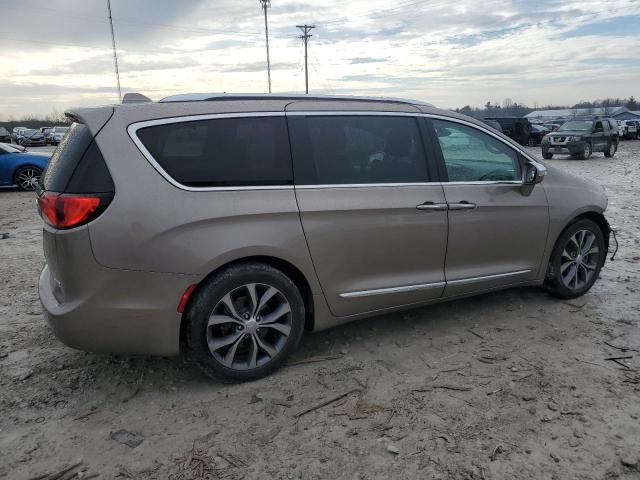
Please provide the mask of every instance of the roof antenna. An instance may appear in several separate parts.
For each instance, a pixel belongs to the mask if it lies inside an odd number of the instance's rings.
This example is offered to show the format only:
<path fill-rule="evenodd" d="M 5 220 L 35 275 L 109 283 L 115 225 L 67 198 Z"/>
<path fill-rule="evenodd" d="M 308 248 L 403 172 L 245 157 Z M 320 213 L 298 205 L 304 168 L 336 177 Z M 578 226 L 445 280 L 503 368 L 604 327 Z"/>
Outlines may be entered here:
<path fill-rule="evenodd" d="M 116 79 L 117 81 L 118 99 L 119 104 L 122 100 L 122 97 L 120 81 L 118 63 L 116 47 L 111 9 L 111 0 L 107 0 L 108 15 L 110 26 L 111 35 L 113 51 Z"/>

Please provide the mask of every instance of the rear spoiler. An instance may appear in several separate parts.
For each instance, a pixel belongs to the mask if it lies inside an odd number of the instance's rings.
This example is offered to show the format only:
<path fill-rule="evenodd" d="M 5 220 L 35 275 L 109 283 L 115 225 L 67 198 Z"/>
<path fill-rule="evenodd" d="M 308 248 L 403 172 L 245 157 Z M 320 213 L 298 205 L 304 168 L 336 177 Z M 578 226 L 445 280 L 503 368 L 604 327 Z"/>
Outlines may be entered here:
<path fill-rule="evenodd" d="M 146 96 L 139 93 L 126 93 L 123 98 L 122 101 L 123 104 L 136 103 L 145 103 L 152 102 L 152 100 L 147 97 Z"/>
<path fill-rule="evenodd" d="M 85 108 L 78 108 L 65 111 L 65 115 L 72 121 L 85 124 L 94 136 L 95 136 L 110 119 L 114 112 L 114 106 L 103 106 L 105 107 Z"/>

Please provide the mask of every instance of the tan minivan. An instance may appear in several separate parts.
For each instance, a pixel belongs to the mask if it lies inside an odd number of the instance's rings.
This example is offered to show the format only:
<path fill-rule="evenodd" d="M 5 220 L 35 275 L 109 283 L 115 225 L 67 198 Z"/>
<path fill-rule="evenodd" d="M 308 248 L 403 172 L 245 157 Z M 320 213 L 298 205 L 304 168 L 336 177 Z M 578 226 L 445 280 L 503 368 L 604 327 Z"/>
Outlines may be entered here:
<path fill-rule="evenodd" d="M 474 119 L 415 101 L 350 97 L 192 94 L 169 97 L 164 100 L 76 110 L 67 114 L 75 121 L 54 154 L 37 193 L 43 221 L 46 263 L 39 282 L 40 297 L 47 317 L 58 337 L 69 346 L 92 351 L 169 355 L 186 351 L 207 374 L 237 380 L 255 379 L 270 373 L 296 348 L 304 331 L 318 330 L 360 318 L 515 286 L 542 285 L 562 299 L 582 295 L 592 287 L 607 256 L 610 228 L 603 215 L 608 201 L 601 187 L 539 163 L 513 141 Z"/>

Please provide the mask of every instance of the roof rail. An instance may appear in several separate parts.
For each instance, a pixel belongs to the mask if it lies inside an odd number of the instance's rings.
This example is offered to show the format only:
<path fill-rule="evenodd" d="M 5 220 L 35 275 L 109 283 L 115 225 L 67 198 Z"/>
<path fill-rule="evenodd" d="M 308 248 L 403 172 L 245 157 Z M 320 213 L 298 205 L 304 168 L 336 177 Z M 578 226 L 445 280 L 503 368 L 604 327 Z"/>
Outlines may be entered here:
<path fill-rule="evenodd" d="M 392 97 L 379 97 L 336 95 L 292 94 L 268 94 L 252 93 L 238 94 L 232 93 L 228 94 L 224 93 L 190 93 L 169 96 L 164 98 L 159 101 L 160 103 L 179 102 L 211 101 L 228 100 L 318 100 L 322 101 L 339 100 L 343 100 L 369 102 L 383 102 L 426 106 L 433 107 L 433 105 L 423 101 Z"/>

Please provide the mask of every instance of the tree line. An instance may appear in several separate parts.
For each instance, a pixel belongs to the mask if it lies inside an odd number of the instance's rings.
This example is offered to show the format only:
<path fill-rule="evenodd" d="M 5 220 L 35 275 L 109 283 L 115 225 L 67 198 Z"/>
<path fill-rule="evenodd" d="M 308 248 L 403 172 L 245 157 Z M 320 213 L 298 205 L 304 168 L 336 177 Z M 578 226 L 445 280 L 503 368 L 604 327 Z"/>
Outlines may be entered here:
<path fill-rule="evenodd" d="M 626 107 L 630 110 L 640 110 L 640 103 L 632 96 L 629 98 L 607 98 L 602 100 L 588 101 L 581 101 L 573 105 L 552 105 L 540 106 L 536 104 L 532 107 L 525 104 L 516 102 L 507 97 L 502 103 L 487 101 L 484 107 L 474 107 L 467 105 L 461 108 L 454 109 L 456 112 L 477 118 L 494 117 L 515 116 L 519 117 L 524 116 L 536 110 L 549 109 L 581 109 Z"/>

